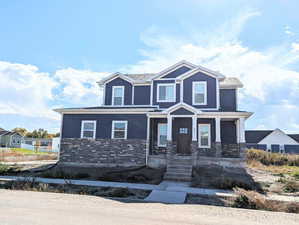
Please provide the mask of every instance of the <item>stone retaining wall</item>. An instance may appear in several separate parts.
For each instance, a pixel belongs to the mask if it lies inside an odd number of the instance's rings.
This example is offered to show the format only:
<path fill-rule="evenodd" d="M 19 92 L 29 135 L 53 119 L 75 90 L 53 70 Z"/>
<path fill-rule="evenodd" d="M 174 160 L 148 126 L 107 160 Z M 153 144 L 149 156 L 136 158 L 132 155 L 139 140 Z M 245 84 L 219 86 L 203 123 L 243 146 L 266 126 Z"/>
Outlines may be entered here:
<path fill-rule="evenodd" d="M 125 140 L 121 139 L 94 139 L 69 138 L 65 138 L 61 140 L 61 145 L 60 158 L 59 163 L 64 165 L 83 166 L 115 167 L 119 166 L 123 167 L 140 166 L 144 166 L 146 158 L 146 140 L 140 139 L 129 139 Z"/>

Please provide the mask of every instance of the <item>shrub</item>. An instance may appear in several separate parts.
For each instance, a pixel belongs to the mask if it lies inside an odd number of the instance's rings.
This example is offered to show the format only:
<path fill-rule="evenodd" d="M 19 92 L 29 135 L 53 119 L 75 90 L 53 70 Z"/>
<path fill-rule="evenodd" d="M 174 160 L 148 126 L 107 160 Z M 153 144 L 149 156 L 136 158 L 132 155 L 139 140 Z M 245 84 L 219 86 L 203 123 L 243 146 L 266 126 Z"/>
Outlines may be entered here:
<path fill-rule="evenodd" d="M 299 183 L 295 181 L 287 181 L 283 187 L 283 191 L 286 192 L 290 193 L 297 192 L 299 191 Z"/>
<path fill-rule="evenodd" d="M 299 156 L 297 155 L 282 154 L 276 153 L 272 153 L 266 152 L 262 150 L 258 150 L 250 149 L 251 150 L 247 150 L 246 157 L 247 155 L 247 161 L 257 161 L 262 163 L 262 164 L 267 166 L 270 165 L 283 166 L 281 165 L 295 166 L 299 166 Z"/>
<path fill-rule="evenodd" d="M 293 172 L 291 175 L 296 179 L 299 180 L 299 171 L 295 171 L 297 172 Z"/>
<path fill-rule="evenodd" d="M 284 202 L 268 200 L 262 195 L 256 192 L 252 191 L 247 191 L 243 189 L 238 188 L 234 189 L 234 190 L 237 195 L 237 197 L 234 201 L 232 205 L 234 207 L 252 209 L 275 211 L 294 213 L 299 213 L 299 203 L 295 202 Z"/>

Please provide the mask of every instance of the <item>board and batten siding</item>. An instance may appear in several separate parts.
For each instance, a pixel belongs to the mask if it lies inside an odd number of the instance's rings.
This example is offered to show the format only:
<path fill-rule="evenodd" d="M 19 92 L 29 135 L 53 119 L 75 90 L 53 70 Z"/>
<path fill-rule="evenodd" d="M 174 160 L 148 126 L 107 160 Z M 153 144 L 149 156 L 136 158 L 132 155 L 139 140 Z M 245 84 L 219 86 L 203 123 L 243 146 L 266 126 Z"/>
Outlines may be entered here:
<path fill-rule="evenodd" d="M 217 83 L 216 78 L 206 75 L 200 72 L 197 73 L 183 80 L 183 101 L 187 104 L 191 105 L 196 108 L 216 108 L 217 106 Z M 206 81 L 207 83 L 207 104 L 205 105 L 193 105 L 192 102 L 192 83 L 195 81 Z"/>
<path fill-rule="evenodd" d="M 63 117 L 62 134 L 62 138 L 80 138 L 81 132 L 81 120 L 96 120 L 96 139 L 110 139 L 112 130 L 112 120 L 121 120 L 128 121 L 127 134 L 127 139 L 146 139 L 147 135 L 147 118 L 145 114 L 64 114 Z"/>
<path fill-rule="evenodd" d="M 183 66 L 169 73 L 162 77 L 163 78 L 175 78 L 183 74 L 184 73 L 185 73 L 190 70 L 191 70 L 189 67 Z"/>
<path fill-rule="evenodd" d="M 235 111 L 237 110 L 236 93 L 237 90 L 235 89 L 220 89 L 220 110 L 223 111 Z"/>
<path fill-rule="evenodd" d="M 151 86 L 150 85 L 147 85 L 143 86 L 134 86 L 134 105 L 150 105 Z"/>
<path fill-rule="evenodd" d="M 105 84 L 105 105 L 112 105 L 112 87 L 115 86 L 124 86 L 124 105 L 131 105 L 132 103 L 132 84 L 129 82 L 125 80 L 120 78 L 117 78 Z"/>

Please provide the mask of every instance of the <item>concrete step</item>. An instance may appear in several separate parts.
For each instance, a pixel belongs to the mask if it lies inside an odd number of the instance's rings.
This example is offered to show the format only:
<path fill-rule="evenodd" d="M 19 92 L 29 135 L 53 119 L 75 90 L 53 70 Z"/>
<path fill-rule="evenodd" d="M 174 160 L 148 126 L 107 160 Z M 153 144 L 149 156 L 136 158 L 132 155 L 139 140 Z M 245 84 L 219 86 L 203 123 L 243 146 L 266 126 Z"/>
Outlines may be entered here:
<path fill-rule="evenodd" d="M 192 172 L 192 168 L 188 169 L 176 168 L 167 168 L 166 172 L 167 170 L 167 172 L 180 173 L 186 173 L 191 174 Z"/>
<path fill-rule="evenodd" d="M 177 166 L 181 165 L 192 166 L 192 162 L 184 161 L 180 162 L 170 161 L 169 160 L 168 165 L 179 165 Z"/>
<path fill-rule="evenodd" d="M 164 177 L 165 180 L 178 181 L 190 182 L 191 180 L 191 176 L 181 176 L 165 174 Z"/>
<path fill-rule="evenodd" d="M 183 177 L 191 177 L 191 174 L 187 173 L 179 173 L 167 172 L 165 175 L 167 176 L 180 178 Z"/>

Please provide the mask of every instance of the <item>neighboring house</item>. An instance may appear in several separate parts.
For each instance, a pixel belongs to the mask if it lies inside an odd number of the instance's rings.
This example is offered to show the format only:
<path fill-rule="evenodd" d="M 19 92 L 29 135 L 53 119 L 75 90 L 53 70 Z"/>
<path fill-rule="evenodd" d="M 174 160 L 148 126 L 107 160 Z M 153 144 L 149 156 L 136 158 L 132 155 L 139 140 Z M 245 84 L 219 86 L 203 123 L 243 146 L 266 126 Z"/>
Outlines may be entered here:
<path fill-rule="evenodd" d="M 245 132 L 245 137 L 248 149 L 249 148 L 253 148 L 265 150 L 272 152 L 278 153 L 282 153 L 299 154 L 299 134 L 287 134 L 279 129 L 274 129 L 276 130 L 249 130 Z"/>
<path fill-rule="evenodd" d="M 22 148 L 29 149 L 29 150 L 44 151 L 51 151 L 52 147 L 52 139 L 50 138 L 38 138 L 24 137 L 22 141 Z"/>
<path fill-rule="evenodd" d="M 125 166 L 141 166 L 146 164 L 153 167 L 170 165 L 173 159 L 189 160 L 189 164 L 199 165 L 204 158 L 206 163 L 211 161 L 221 163 L 226 158 L 243 158 L 245 147 L 245 121 L 253 113 L 238 110 L 237 104 L 238 100 L 238 89 L 243 86 L 237 78 L 229 78 L 219 73 L 200 66 L 195 65 L 185 61 L 182 61 L 158 73 L 146 74 L 129 74 L 115 73 L 98 82 L 103 91 L 103 105 L 96 107 L 54 109 L 62 115 L 61 141 L 60 152 L 60 163 L 71 165 Z M 231 163 L 232 166 L 237 163 Z"/>
<path fill-rule="evenodd" d="M 19 134 L 20 133 L 5 130 L 1 128 L 0 131 L 0 147 L 18 148 L 22 147 L 21 146 L 21 143 L 23 138 L 24 137 Z"/>

